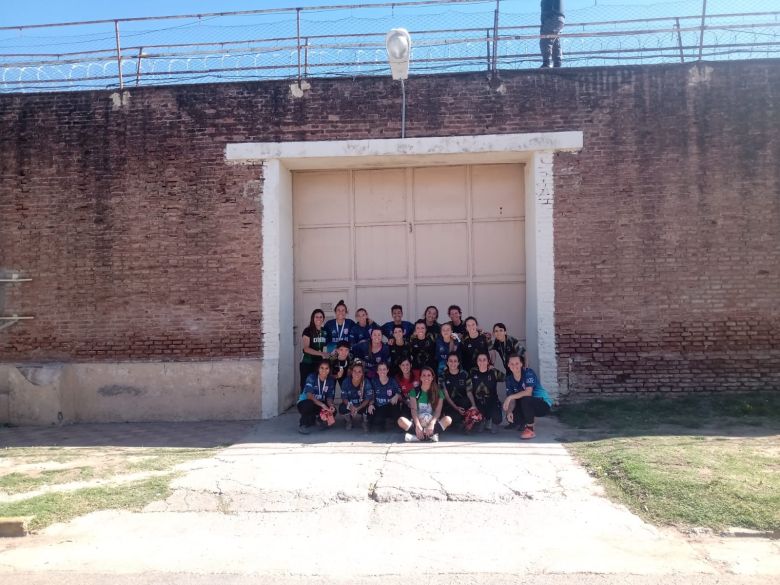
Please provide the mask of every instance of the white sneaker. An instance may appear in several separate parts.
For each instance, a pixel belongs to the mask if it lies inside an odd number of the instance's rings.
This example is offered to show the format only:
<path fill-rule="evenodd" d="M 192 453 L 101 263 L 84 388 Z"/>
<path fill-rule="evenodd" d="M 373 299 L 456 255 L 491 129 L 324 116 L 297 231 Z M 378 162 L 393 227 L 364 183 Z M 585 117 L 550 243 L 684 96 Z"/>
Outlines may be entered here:
<path fill-rule="evenodd" d="M 404 441 L 407 442 L 418 442 L 419 440 L 416 435 L 412 434 L 411 434 L 407 432 L 404 436 Z"/>
<path fill-rule="evenodd" d="M 439 435 L 440 434 L 436 433 L 431 436 L 431 441 L 434 442 L 439 442 Z"/>

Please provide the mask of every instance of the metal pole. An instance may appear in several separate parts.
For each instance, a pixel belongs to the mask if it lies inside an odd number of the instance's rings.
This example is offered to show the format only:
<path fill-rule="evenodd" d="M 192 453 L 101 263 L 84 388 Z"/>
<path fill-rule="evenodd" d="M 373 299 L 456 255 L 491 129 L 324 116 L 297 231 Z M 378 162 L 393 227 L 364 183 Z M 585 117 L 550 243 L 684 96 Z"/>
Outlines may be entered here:
<path fill-rule="evenodd" d="M 497 50 L 498 36 L 499 14 L 499 8 L 500 0 L 496 0 L 496 6 L 494 14 L 493 44 L 492 49 L 492 72 L 495 76 L 497 65 Z"/>
<path fill-rule="evenodd" d="M 123 89 L 122 66 L 122 58 L 121 54 L 120 41 L 119 24 L 118 20 L 114 20 L 115 30 L 116 47 L 118 67 L 119 86 L 120 90 Z"/>
<path fill-rule="evenodd" d="M 143 54 L 143 47 L 139 47 L 139 49 L 137 59 L 136 80 L 135 85 L 138 86 L 140 82 L 141 66 L 141 62 Z"/>
<path fill-rule="evenodd" d="M 699 61 L 702 59 L 703 49 L 704 34 L 705 30 L 705 26 L 707 7 L 707 0 L 703 0 L 702 13 L 701 19 L 700 34 L 700 38 L 698 56 Z"/>
<path fill-rule="evenodd" d="M 405 83 L 403 79 L 401 79 L 402 97 L 402 118 L 401 139 L 405 138 L 406 113 L 406 104 L 405 87 Z"/>
<path fill-rule="evenodd" d="M 304 62 L 304 77 L 308 77 L 308 57 L 309 43 L 309 39 L 307 36 L 305 39 Z"/>
<path fill-rule="evenodd" d="M 679 50 L 681 63 L 685 62 L 684 58 L 684 54 L 681 34 L 679 17 L 675 17 L 676 23 L 675 27 L 677 34 Z"/>
<path fill-rule="evenodd" d="M 490 34 L 491 30 L 486 28 L 486 49 L 487 63 L 486 61 L 487 70 L 490 71 L 491 67 L 491 49 Z"/>
<path fill-rule="evenodd" d="M 300 83 L 301 77 L 301 68 L 302 64 L 301 59 L 301 48 L 300 25 L 300 18 L 301 8 L 296 8 L 296 38 L 297 56 L 298 64 L 297 62 L 298 72 L 298 80 Z"/>

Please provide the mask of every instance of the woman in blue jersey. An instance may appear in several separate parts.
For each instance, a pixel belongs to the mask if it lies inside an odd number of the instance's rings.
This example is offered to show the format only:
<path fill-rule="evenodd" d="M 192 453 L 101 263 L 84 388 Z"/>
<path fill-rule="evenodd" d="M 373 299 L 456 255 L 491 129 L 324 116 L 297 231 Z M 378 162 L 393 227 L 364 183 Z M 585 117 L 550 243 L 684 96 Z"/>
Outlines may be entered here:
<path fill-rule="evenodd" d="M 330 376 L 330 364 L 326 359 L 319 363 L 317 373 L 310 374 L 306 379 L 296 407 L 300 413 L 299 430 L 300 434 L 309 434 L 312 427 L 319 421 L 321 430 L 325 430 L 328 426 L 319 418 L 323 410 L 332 415 L 336 410 L 333 404 L 335 393 L 336 382 Z"/>
<path fill-rule="evenodd" d="M 341 383 L 341 403 L 338 410 L 345 418 L 345 430 L 351 430 L 354 422 L 360 422 L 364 432 L 368 432 L 368 417 L 375 411 L 372 404 L 374 397 L 372 383 L 365 376 L 363 364 L 357 359 L 351 367 L 350 374 L 348 378 Z"/>
<path fill-rule="evenodd" d="M 460 361 L 460 352 L 459 354 L 460 342 L 452 335 L 452 326 L 448 323 L 443 323 L 440 328 L 440 334 L 436 340 L 436 356 L 438 363 L 437 373 L 440 377 L 446 371 L 448 358 L 450 354 L 455 353 Z"/>
<path fill-rule="evenodd" d="M 376 366 L 377 376 L 372 382 L 373 388 L 373 413 L 369 414 L 369 424 L 371 429 L 385 430 L 387 420 L 395 421 L 400 415 L 401 391 L 397 381 L 389 376 L 389 365 L 385 362 L 381 362 Z"/>
<path fill-rule="evenodd" d="M 328 358 L 330 354 L 326 351 L 327 339 L 327 334 L 324 329 L 325 314 L 321 309 L 316 309 L 311 313 L 309 325 L 303 331 L 301 340 L 302 354 L 302 358 L 299 367 L 301 391 L 303 389 L 310 374 L 317 372 L 320 362 L 324 359 Z"/>
<path fill-rule="evenodd" d="M 370 319 L 365 308 L 359 308 L 356 312 L 356 321 L 353 325 L 350 331 L 350 346 L 353 347 L 363 341 L 370 339 L 371 330 L 380 327 Z"/>
<path fill-rule="evenodd" d="M 541 384 L 539 378 L 533 370 L 525 367 L 525 358 L 518 355 L 513 355 L 508 358 L 508 365 L 510 372 L 506 379 L 506 386 L 507 396 L 503 404 L 503 410 L 507 414 L 508 428 L 516 427 L 521 429 L 521 439 L 533 439 L 535 435 L 534 426 L 536 417 L 543 417 L 550 413 L 553 401 Z"/>
<path fill-rule="evenodd" d="M 328 336 L 328 350 L 333 351 L 339 341 L 350 341 L 350 335 L 355 322 L 346 318 L 348 311 L 344 300 L 339 300 L 334 310 L 335 314 L 335 318 L 326 322 L 324 326 Z"/>
<path fill-rule="evenodd" d="M 376 367 L 381 362 L 389 363 L 390 359 L 390 351 L 388 345 L 382 341 L 382 332 L 378 329 L 374 329 L 371 333 L 370 341 L 364 341 L 354 347 L 354 352 L 364 363 L 366 377 L 372 379 L 376 377 Z"/>

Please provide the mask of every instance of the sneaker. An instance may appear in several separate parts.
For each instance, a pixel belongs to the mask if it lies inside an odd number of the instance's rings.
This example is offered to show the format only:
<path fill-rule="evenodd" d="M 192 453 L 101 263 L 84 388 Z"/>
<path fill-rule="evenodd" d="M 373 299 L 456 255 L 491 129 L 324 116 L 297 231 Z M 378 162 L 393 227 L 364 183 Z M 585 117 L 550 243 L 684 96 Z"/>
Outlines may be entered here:
<path fill-rule="evenodd" d="M 485 429 L 486 422 L 484 419 L 480 421 L 476 430 L 476 431 L 480 433 L 484 431 Z"/>
<path fill-rule="evenodd" d="M 521 439 L 532 439 L 536 436 L 534 430 L 530 427 L 526 426 L 523 430 L 520 435 Z"/>
<path fill-rule="evenodd" d="M 352 416 L 350 415 L 346 415 L 345 418 L 346 422 L 345 423 L 345 428 L 347 431 L 351 431 L 353 426 Z"/>
<path fill-rule="evenodd" d="M 487 420 L 485 424 L 484 430 L 489 432 L 493 432 L 493 425 L 492 420 Z"/>
<path fill-rule="evenodd" d="M 431 436 L 431 441 L 436 443 L 439 442 L 439 435 L 440 434 L 436 433 Z"/>
<path fill-rule="evenodd" d="M 309 435 L 310 433 L 310 429 L 307 427 L 302 425 L 298 427 L 298 432 L 301 434 L 305 435 Z"/>
<path fill-rule="evenodd" d="M 407 442 L 418 442 L 419 440 L 415 434 L 412 434 L 407 432 L 404 436 L 404 441 Z"/>
<path fill-rule="evenodd" d="M 517 423 L 510 423 L 502 427 L 506 430 L 513 430 L 517 429 L 518 425 Z"/>
<path fill-rule="evenodd" d="M 362 418 L 362 429 L 364 433 L 368 433 L 369 431 L 369 423 L 367 415 L 363 415 Z"/>

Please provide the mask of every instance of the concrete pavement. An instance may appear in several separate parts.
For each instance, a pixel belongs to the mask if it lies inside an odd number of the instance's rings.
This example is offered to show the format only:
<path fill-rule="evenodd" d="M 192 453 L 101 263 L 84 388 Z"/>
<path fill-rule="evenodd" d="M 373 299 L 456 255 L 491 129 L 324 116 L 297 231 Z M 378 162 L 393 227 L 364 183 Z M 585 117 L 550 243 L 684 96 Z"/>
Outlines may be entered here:
<path fill-rule="evenodd" d="M 182 583 L 219 572 L 241 582 L 242 576 L 256 575 L 282 582 L 317 579 L 351 582 L 390 582 L 422 576 L 432 584 L 440 576 L 458 576 L 459 581 L 447 578 L 447 583 L 518 582 L 518 576 L 544 576 L 546 583 L 571 583 L 570 576 L 599 575 L 610 579 L 628 575 L 637 583 L 688 576 L 686 583 L 769 582 L 780 574 L 780 549 L 776 541 L 753 539 L 690 538 L 670 529 L 656 529 L 604 497 L 601 490 L 556 439 L 565 432 L 555 419 L 540 420 L 535 441 L 521 442 L 514 431 L 468 437 L 445 432 L 439 444 L 400 443 L 401 431 L 369 435 L 337 428 L 303 437 L 296 432 L 296 415 L 288 415 L 257 424 L 242 440 L 210 459 L 186 463 L 186 473 L 173 483 L 174 492 L 166 501 L 151 503 L 141 514 L 107 510 L 54 526 L 26 539 L 0 541 L 0 574 L 3 579 L 45 579 L 61 573 L 94 577 L 117 575 L 132 583 L 132 575 L 167 575 Z"/>

